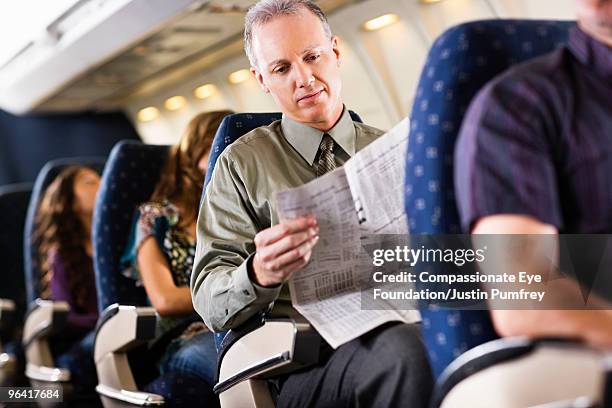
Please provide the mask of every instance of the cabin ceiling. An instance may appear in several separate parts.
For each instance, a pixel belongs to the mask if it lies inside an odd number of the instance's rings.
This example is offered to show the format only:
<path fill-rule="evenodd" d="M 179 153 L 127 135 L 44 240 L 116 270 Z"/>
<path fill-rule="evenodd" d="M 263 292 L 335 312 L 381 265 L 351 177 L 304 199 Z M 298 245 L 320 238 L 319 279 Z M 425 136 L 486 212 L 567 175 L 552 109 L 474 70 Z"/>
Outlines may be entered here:
<path fill-rule="evenodd" d="M 123 105 L 129 98 L 158 90 L 192 74 L 203 71 L 224 60 L 242 52 L 242 34 L 245 10 L 256 1 L 252 0 L 234 0 L 232 1 L 207 1 L 187 11 L 134 44 L 130 44 L 122 51 L 69 83 L 38 106 L 36 111 L 58 111 L 92 109 L 111 109 Z M 321 0 L 317 3 L 329 14 L 349 4 L 358 2 L 361 0 Z"/>

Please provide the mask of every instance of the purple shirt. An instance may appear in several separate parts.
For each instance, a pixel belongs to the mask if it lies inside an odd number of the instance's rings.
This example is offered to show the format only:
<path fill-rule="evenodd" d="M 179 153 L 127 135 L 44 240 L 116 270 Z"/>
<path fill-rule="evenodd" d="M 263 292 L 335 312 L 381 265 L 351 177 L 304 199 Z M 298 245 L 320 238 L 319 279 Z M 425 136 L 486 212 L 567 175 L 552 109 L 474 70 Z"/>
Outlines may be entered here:
<path fill-rule="evenodd" d="M 74 295 L 70 292 L 70 288 L 68 278 L 68 274 L 73 272 L 67 270 L 64 263 L 59 254 L 55 253 L 51 257 L 50 265 L 52 272 L 52 277 L 50 282 L 51 296 L 51 300 L 58 301 L 65 301 L 70 305 L 70 310 L 67 320 L 67 328 L 77 331 L 88 331 L 94 328 L 96 324 L 98 316 L 95 280 L 93 269 L 93 262 L 91 267 L 77 273 L 87 274 L 83 280 L 84 284 L 79 290 L 83 291 L 87 294 L 85 307 L 78 307 L 75 301 Z"/>
<path fill-rule="evenodd" d="M 552 53 L 516 66 L 493 80 L 483 88 L 472 103 L 464 121 L 455 152 L 455 181 L 457 200 L 463 228 L 467 232 L 479 218 L 495 214 L 520 214 L 534 217 L 542 222 L 556 226 L 561 233 L 612 233 L 612 86 L 612 48 L 592 38 L 577 27 L 572 27 L 568 45 Z"/>

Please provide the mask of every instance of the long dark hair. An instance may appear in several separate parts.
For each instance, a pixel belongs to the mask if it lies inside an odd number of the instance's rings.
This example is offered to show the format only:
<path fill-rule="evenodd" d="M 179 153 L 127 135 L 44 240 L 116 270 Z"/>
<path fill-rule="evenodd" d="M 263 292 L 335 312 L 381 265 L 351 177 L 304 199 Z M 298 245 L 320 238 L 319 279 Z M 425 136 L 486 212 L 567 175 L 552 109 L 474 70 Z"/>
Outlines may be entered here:
<path fill-rule="evenodd" d="M 180 142 L 172 147 L 167 160 L 162 171 L 161 177 L 152 196 L 151 201 L 159 202 L 168 201 L 179 208 L 181 215 L 180 228 L 186 228 L 197 219 L 198 205 L 203 188 L 204 176 L 198 165 L 198 161 L 210 150 L 214 136 L 223 118 L 234 112 L 227 110 L 222 111 L 206 112 L 197 115 L 190 121 Z"/>
<path fill-rule="evenodd" d="M 59 257 L 66 269 L 68 281 L 68 289 L 74 298 L 77 307 L 84 308 L 88 297 L 93 295 L 86 291 L 84 283 L 86 275 L 93 272 L 93 267 L 91 259 L 86 251 L 86 242 L 91 239 L 84 225 L 74 209 L 75 202 L 74 183 L 79 172 L 89 168 L 81 166 L 69 166 L 62 171 L 47 188 L 39 206 L 37 213 L 34 241 L 38 248 L 38 262 L 41 268 L 40 286 L 42 299 L 47 299 L 51 297 L 50 283 L 53 276 L 52 264 L 53 257 Z"/>

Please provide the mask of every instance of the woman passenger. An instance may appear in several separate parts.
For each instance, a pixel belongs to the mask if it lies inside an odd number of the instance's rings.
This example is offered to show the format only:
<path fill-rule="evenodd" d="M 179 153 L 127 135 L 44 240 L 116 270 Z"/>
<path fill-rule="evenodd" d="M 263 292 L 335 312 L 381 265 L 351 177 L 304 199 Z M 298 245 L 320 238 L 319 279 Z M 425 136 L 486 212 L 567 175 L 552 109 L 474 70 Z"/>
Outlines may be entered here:
<path fill-rule="evenodd" d="M 196 222 L 200 199 L 212 141 L 218 127 L 225 116 L 231 114 L 231 110 L 199 114 L 191 120 L 180 142 L 171 148 L 159 181 L 150 200 L 139 207 L 139 216 L 135 225 L 135 238 L 122 258 L 125 269 L 124 274 L 144 286 L 150 302 L 159 315 L 157 336 L 150 348 L 158 355 L 158 367 L 162 375 L 172 372 L 194 377 L 207 383 L 210 397 L 214 382 L 217 357 L 213 335 L 195 314 L 192 304 L 189 283 L 196 248 Z"/>
<path fill-rule="evenodd" d="M 49 186 L 45 192 L 37 213 L 34 239 L 38 246 L 38 259 L 41 266 L 41 298 L 67 302 L 70 307 L 67 320 L 67 326 L 59 335 L 52 339 L 51 345 L 57 366 L 70 369 L 73 383 L 78 389 L 92 391 L 97 383 L 92 351 L 95 333 L 94 329 L 98 316 L 94 269 L 93 271 L 91 232 L 92 216 L 96 196 L 100 183 L 100 177 L 93 169 L 81 166 L 71 166 L 64 169 Z"/>

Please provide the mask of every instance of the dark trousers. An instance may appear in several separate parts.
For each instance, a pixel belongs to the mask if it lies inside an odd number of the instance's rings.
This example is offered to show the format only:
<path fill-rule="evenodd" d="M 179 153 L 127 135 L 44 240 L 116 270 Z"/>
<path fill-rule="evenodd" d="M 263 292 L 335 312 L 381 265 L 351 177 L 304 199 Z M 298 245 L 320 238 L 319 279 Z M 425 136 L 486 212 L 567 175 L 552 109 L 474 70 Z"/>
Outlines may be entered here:
<path fill-rule="evenodd" d="M 393 324 L 380 327 L 357 339 L 343 345 L 336 350 L 326 347 L 321 356 L 317 365 L 279 378 L 278 384 L 280 389 L 277 401 L 277 407 L 418 407 L 424 407 L 428 405 L 433 385 L 433 381 L 420 331 L 420 324 Z"/>

